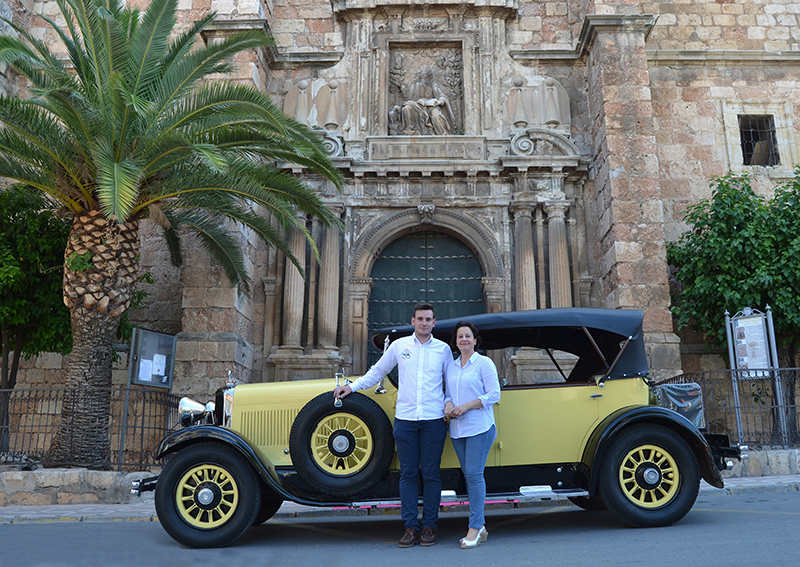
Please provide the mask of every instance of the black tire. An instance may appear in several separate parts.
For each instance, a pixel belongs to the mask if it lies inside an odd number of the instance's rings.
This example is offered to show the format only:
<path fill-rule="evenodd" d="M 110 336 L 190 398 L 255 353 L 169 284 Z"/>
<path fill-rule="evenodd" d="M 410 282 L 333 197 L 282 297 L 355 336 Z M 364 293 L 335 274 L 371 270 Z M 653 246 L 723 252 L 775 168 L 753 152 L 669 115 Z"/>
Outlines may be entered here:
<path fill-rule="evenodd" d="M 253 523 L 254 526 L 263 524 L 274 516 L 283 504 L 283 500 L 275 499 L 265 499 L 262 492 L 262 500 L 260 508 Z"/>
<path fill-rule="evenodd" d="M 391 424 L 385 413 L 375 401 L 360 393 L 353 393 L 342 399 L 343 405 L 335 408 L 332 392 L 327 392 L 316 397 L 306 404 L 296 417 L 290 433 L 290 450 L 292 461 L 298 473 L 309 486 L 319 493 L 338 498 L 347 498 L 361 493 L 375 485 L 388 471 L 395 451 Z"/>
<path fill-rule="evenodd" d="M 194 548 L 223 547 L 235 542 L 253 523 L 259 508 L 261 497 L 260 481 L 252 467 L 236 449 L 222 443 L 202 442 L 190 446 L 173 455 L 162 471 L 157 484 L 155 498 L 156 511 L 160 522 L 169 535 L 181 544 Z"/>
<path fill-rule="evenodd" d="M 607 507 L 626 523 L 636 527 L 657 527 L 671 525 L 684 517 L 692 507 L 698 495 L 700 475 L 696 457 L 684 439 L 671 430 L 659 425 L 647 424 L 630 427 L 617 435 L 611 440 L 611 446 L 602 464 L 599 479 L 600 494 Z"/>
<path fill-rule="evenodd" d="M 608 510 L 600 495 L 599 493 L 591 496 L 568 497 L 568 500 L 580 508 L 587 511 L 599 511 Z"/>

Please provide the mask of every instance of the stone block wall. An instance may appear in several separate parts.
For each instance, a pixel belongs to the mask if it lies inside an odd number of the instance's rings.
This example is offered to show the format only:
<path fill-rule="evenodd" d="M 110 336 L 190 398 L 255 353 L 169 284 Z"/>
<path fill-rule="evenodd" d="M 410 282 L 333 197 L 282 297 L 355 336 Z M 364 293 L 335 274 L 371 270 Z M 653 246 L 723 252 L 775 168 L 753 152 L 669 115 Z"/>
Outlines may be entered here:
<path fill-rule="evenodd" d="M 709 196 L 709 180 L 711 176 L 726 175 L 732 167 L 741 166 L 741 154 L 735 146 L 735 141 L 726 136 L 725 121 L 736 121 L 737 108 L 752 109 L 755 114 L 763 107 L 774 116 L 776 129 L 785 129 L 787 144 L 778 143 L 782 168 L 746 167 L 752 177 L 757 191 L 767 193 L 789 176 L 797 156 L 794 149 L 800 138 L 800 121 L 791 119 L 800 111 L 800 68 L 767 61 L 760 64 L 749 64 L 732 56 L 730 62 L 719 65 L 699 59 L 691 63 L 651 66 L 650 73 L 653 108 L 657 126 L 656 131 L 657 149 L 664 207 L 666 238 L 674 242 L 685 229 L 683 218 L 687 206 Z"/>
<path fill-rule="evenodd" d="M 798 22 L 800 15 L 800 4 L 792 1 L 756 0 L 694 0 L 690 2 L 643 2 L 641 6 L 642 12 L 660 14 L 659 21 L 650 39 L 653 49 L 674 50 L 755 50 L 778 51 L 800 49 L 800 36 Z"/>
<path fill-rule="evenodd" d="M 136 497 L 130 494 L 131 481 L 154 475 L 149 472 L 140 472 L 122 473 L 110 471 L 95 471 L 83 469 L 40 469 L 33 471 L 0 471 L 0 506 L 36 506 L 60 504 L 86 504 L 99 503 L 116 504 L 132 502 Z M 140 498 L 152 498 L 154 493 L 150 492 Z"/>

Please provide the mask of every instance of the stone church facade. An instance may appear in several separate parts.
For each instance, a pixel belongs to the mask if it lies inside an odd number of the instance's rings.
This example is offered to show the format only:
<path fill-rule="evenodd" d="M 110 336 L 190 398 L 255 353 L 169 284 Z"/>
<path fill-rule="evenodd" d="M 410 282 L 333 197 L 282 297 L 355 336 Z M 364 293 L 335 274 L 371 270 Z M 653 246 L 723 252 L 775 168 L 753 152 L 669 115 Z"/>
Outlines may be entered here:
<path fill-rule="evenodd" d="M 792 176 L 798 133 L 794 121 L 800 111 L 800 4 L 770 0 L 701 0 L 637 2 L 629 0 L 436 0 L 179 0 L 185 23 L 210 9 L 220 14 L 205 42 L 240 29 L 262 29 L 276 37 L 275 47 L 239 60 L 237 79 L 266 89 L 289 115 L 317 131 L 346 180 L 342 190 L 295 168 L 341 218 L 345 230 L 323 228 L 313 219 L 305 220 L 319 251 L 318 261 L 300 233 L 287 235 L 296 257 L 306 259 L 306 279 L 279 254 L 242 235 L 254 284 L 248 296 L 231 287 L 200 249 L 190 244 L 184 269 L 173 269 L 153 233 L 143 234 L 142 265 L 157 278 L 146 307 L 134 314 L 143 328 L 179 334 L 175 391 L 204 396 L 215 390 L 229 371 L 245 382 L 331 377 L 341 366 L 348 374 L 363 374 L 378 352 L 368 344 L 371 329 L 408 322 L 417 299 L 435 303 L 438 319 L 485 312 L 572 306 L 643 309 L 650 367 L 658 378 L 720 362 L 696 357 L 673 331 L 665 244 L 680 237 L 684 208 L 707 195 L 710 176 L 748 172 L 761 192 Z M 535 351 L 492 353 L 511 383 L 531 382 L 540 359 Z M 54 2 L 2 5 L 6 13 L 34 28 L 42 24 L 32 13 L 53 11 Z M 21 88 L 4 68 L 5 92 Z"/>

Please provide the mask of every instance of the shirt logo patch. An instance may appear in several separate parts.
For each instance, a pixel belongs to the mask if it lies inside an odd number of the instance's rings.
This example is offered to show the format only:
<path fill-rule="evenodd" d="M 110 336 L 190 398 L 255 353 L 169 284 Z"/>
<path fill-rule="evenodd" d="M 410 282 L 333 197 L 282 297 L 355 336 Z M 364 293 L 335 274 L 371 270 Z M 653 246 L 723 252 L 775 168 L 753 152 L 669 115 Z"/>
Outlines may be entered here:
<path fill-rule="evenodd" d="M 404 349 L 401 354 L 401 358 L 405 359 L 409 359 L 410 358 L 412 353 L 411 352 L 409 349 Z"/>

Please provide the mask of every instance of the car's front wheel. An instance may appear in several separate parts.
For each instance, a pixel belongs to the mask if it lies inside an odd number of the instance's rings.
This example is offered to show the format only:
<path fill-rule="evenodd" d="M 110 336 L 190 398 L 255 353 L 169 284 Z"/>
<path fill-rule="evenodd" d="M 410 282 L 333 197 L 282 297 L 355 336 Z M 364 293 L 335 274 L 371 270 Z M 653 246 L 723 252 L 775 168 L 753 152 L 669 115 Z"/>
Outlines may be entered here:
<path fill-rule="evenodd" d="M 160 522 L 169 535 L 182 544 L 192 548 L 222 547 L 230 544 L 240 537 L 254 523 L 261 500 L 259 479 L 252 467 L 237 450 L 225 444 L 203 442 L 182 449 L 168 461 L 159 477 L 155 497 L 156 510 Z"/>
<path fill-rule="evenodd" d="M 694 504 L 699 490 L 699 468 L 694 454 L 684 439 L 670 429 L 654 424 L 632 426 L 611 439 L 611 446 L 602 464 L 599 479 L 599 489 L 606 506 L 625 522 L 636 527 L 653 527 L 670 525 L 684 517 Z"/>

